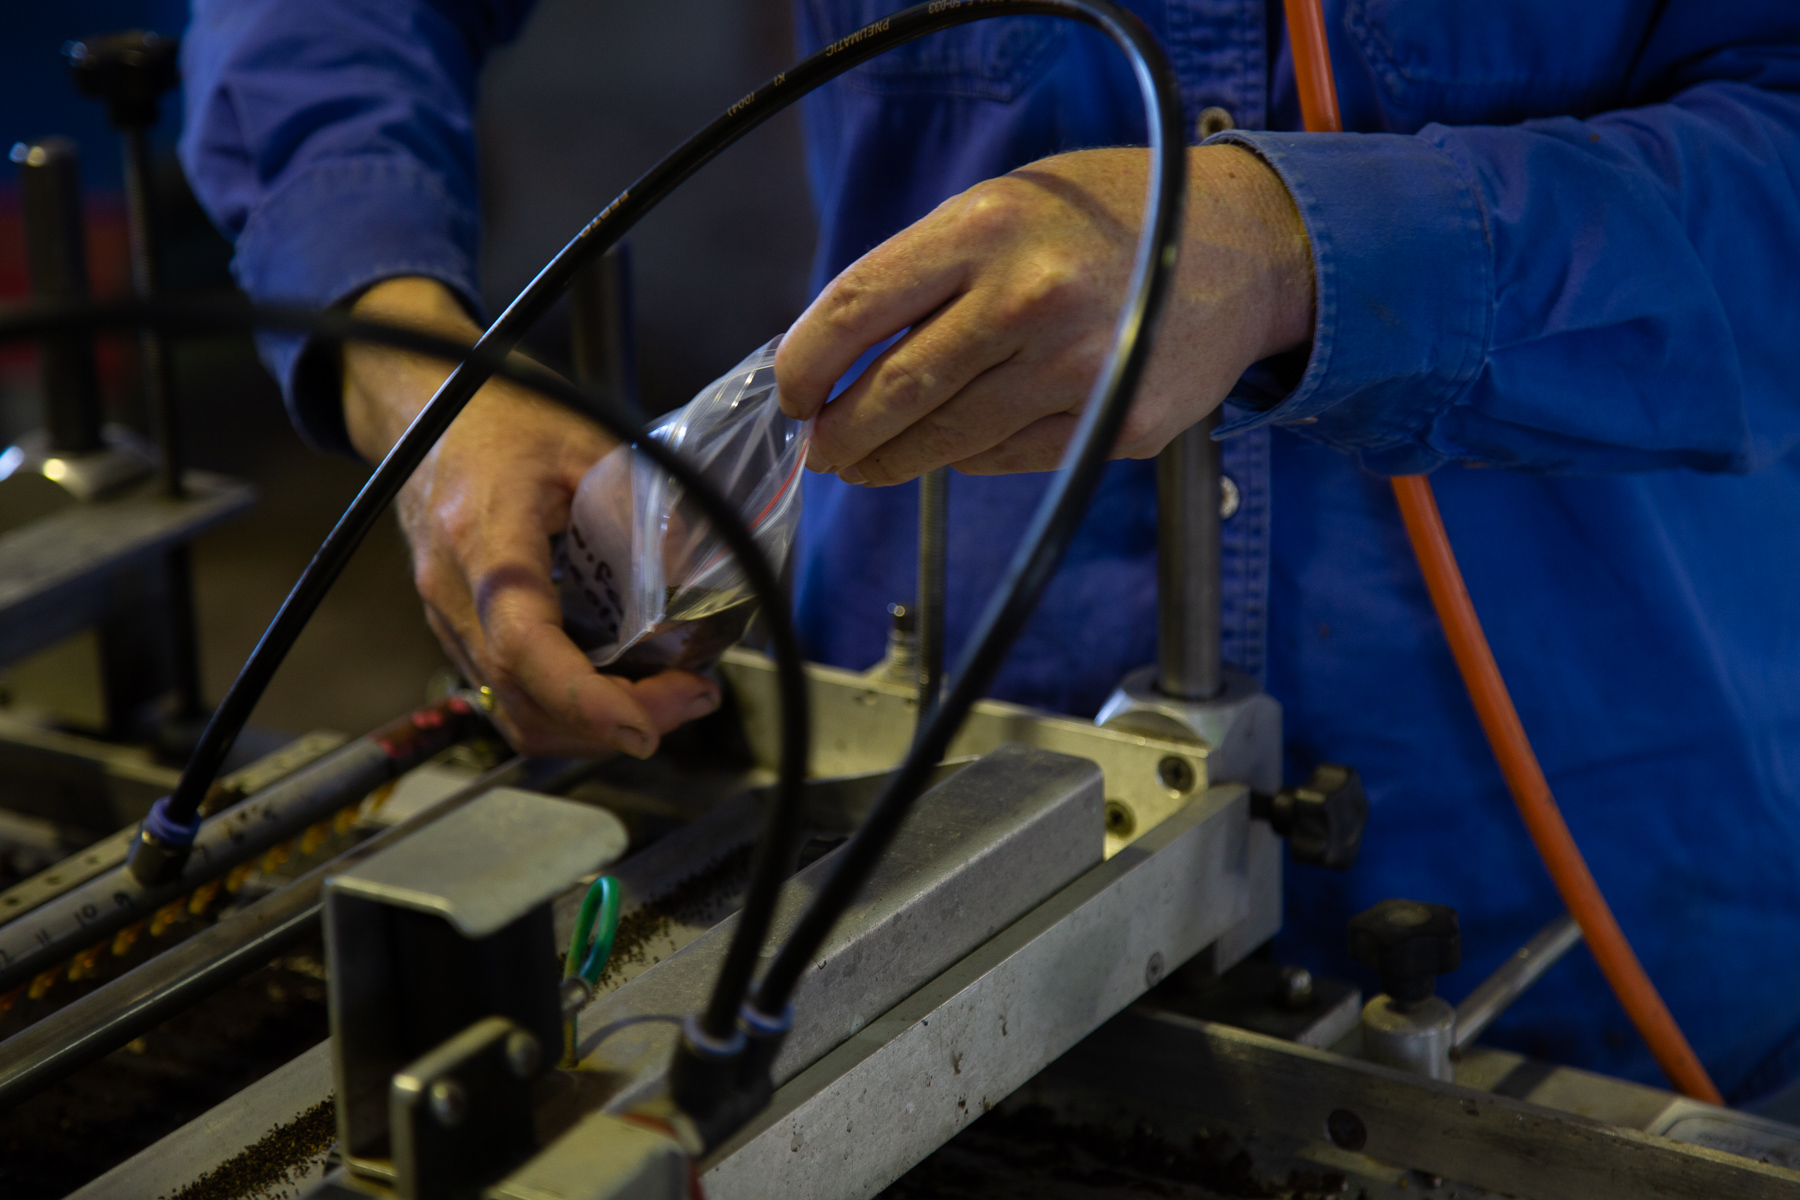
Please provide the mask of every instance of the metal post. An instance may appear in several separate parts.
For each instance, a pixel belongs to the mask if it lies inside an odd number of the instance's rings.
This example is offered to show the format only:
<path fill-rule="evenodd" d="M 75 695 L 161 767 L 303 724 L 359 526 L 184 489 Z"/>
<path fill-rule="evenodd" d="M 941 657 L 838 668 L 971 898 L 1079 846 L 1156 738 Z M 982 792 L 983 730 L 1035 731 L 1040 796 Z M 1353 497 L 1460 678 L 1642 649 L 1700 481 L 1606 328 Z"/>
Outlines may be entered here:
<path fill-rule="evenodd" d="M 936 707 L 941 689 L 944 663 L 944 609 L 946 562 L 947 487 L 949 467 L 932 470 L 920 478 L 918 586 L 916 613 L 919 662 L 919 726 L 923 727 Z"/>
<path fill-rule="evenodd" d="M 1158 621 L 1159 655 L 1156 688 L 1164 695 L 1183 700 L 1209 700 L 1223 692 L 1221 649 L 1221 451 L 1212 434 L 1220 419 L 1216 411 L 1175 438 L 1158 456 Z"/>
<path fill-rule="evenodd" d="M 190 546 L 183 542 L 166 551 L 165 566 L 171 661 L 176 699 L 175 718 L 180 721 L 193 721 L 206 713 L 200 676 Z M 124 129 L 125 173 L 134 291 L 143 299 L 152 299 L 160 288 L 160 270 L 146 125 Z M 158 483 L 164 494 L 177 500 L 185 495 L 171 364 L 161 333 L 146 327 L 139 340 L 146 410 L 158 448 Z"/>
<path fill-rule="evenodd" d="M 78 303 L 88 299 L 88 279 L 77 147 L 67 138 L 51 137 L 13 147 L 11 158 L 19 167 L 21 202 L 33 294 L 40 300 L 56 303 Z M 69 334 L 43 340 L 42 352 L 45 417 L 51 453 L 78 455 L 102 450 L 102 408 L 90 337 L 83 334 Z"/>
<path fill-rule="evenodd" d="M 126 194 L 134 291 L 141 299 L 153 299 L 160 286 L 160 265 L 148 133 L 159 117 L 159 97 L 177 83 L 176 42 L 150 32 L 135 30 L 70 43 L 64 48 L 78 90 L 107 102 L 110 121 L 123 137 Z M 205 715 L 200 679 L 189 546 L 181 543 L 164 556 L 170 651 L 176 702 L 174 720 L 187 725 Z M 185 495 L 171 364 L 164 341 L 158 332 L 145 328 L 140 338 L 145 405 L 158 450 L 158 485 L 163 494 L 176 499 Z"/>
<path fill-rule="evenodd" d="M 125 180 L 133 287 L 139 299 L 152 299 L 159 289 L 161 269 L 151 193 L 152 183 L 147 133 L 143 126 L 123 129 Z M 178 499 L 184 494 L 176 413 L 174 409 L 171 365 L 160 333 L 147 327 L 140 335 L 144 397 L 147 415 L 158 449 L 158 485 L 166 495 Z"/>

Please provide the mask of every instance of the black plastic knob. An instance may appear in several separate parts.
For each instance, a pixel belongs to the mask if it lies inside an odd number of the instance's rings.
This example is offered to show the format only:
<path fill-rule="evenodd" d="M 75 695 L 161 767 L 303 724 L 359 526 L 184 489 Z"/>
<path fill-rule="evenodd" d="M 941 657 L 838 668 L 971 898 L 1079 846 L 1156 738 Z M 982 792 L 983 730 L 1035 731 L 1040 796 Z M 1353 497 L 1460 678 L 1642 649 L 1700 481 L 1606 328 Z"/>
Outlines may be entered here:
<path fill-rule="evenodd" d="M 1335 764 L 1318 765 L 1304 786 L 1286 789 L 1257 805 L 1257 815 L 1267 818 L 1275 832 L 1287 839 L 1295 861 L 1345 871 L 1356 863 L 1367 822 L 1368 802 L 1358 774 L 1352 767 Z"/>
<path fill-rule="evenodd" d="M 1377 970 L 1383 990 L 1402 1008 L 1422 1002 L 1434 994 L 1436 977 L 1460 967 L 1460 939 L 1457 913 L 1452 907 L 1391 898 L 1352 918 L 1349 930 L 1349 951 L 1353 958 Z"/>
<path fill-rule="evenodd" d="M 132 30 L 83 39 L 66 44 L 63 50 L 76 85 L 83 94 L 105 100 L 113 126 L 122 129 L 147 129 L 157 121 L 159 97 L 178 81 L 177 40 L 148 31 Z"/>

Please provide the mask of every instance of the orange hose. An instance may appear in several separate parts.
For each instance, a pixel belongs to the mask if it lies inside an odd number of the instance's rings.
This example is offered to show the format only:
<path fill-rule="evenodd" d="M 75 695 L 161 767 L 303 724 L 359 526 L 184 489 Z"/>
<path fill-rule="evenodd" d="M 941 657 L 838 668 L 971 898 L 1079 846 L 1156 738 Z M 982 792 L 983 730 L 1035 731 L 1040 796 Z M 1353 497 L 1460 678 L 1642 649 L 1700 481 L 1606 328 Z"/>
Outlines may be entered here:
<path fill-rule="evenodd" d="M 1392 487 L 1419 566 L 1472 703 L 1530 837 L 1605 978 L 1668 1078 L 1687 1096 L 1721 1105 L 1724 1101 L 1640 963 L 1598 887 L 1561 814 L 1504 683 L 1464 583 L 1428 479 L 1417 475 L 1392 478 Z M 1284 0 L 1305 127 L 1310 132 L 1340 132 L 1342 128 L 1320 0 Z"/>
<path fill-rule="evenodd" d="M 1342 132 L 1342 124 L 1321 3 L 1317 0 L 1284 0 L 1284 10 L 1293 56 L 1297 84 L 1305 129 L 1309 132 Z"/>

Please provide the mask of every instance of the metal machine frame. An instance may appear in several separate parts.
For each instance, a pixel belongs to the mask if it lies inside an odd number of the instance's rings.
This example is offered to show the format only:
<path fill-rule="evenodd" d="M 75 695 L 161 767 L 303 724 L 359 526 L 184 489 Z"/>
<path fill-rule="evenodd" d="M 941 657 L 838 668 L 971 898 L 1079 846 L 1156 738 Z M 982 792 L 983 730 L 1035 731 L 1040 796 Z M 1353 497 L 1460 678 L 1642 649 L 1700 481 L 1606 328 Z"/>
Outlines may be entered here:
<path fill-rule="evenodd" d="M 1800 1196 L 1800 1131 L 1664 1093 L 1468 1046 L 1452 1084 L 1373 1065 L 1356 1057 L 1356 994 L 1330 993 L 1288 1040 L 1199 1020 L 1182 1012 L 1180 980 L 1218 976 L 1265 942 L 1280 925 L 1281 846 L 1242 784 L 1214 781 L 1225 749 L 1158 739 L 984 703 L 868 895 L 820 956 L 820 980 L 795 999 L 801 1015 L 770 1106 L 698 1164 L 707 1196 L 872 1196 L 994 1106 L 1040 1103 L 1080 1121 L 1132 1120 L 1243 1131 L 1267 1158 L 1342 1173 L 1374 1189 L 1437 1175 L 1460 1183 L 1459 1196 Z M 662 1018 L 691 1008 L 722 947 L 770 756 L 766 661 L 735 651 L 725 666 L 756 758 L 700 817 L 611 868 L 644 935 L 621 953 L 578 1023 L 583 1070 L 551 1073 L 534 1085 L 540 1151 L 473 1195 L 514 1198 L 668 1194 L 667 1139 L 639 1139 L 609 1117 L 653 1094 L 674 1027 Z M 333 1063 L 322 1045 L 76 1194 L 84 1199 L 172 1192 L 234 1159 L 331 1095 Z M 911 732 L 913 691 L 882 680 L 819 667 L 810 671 L 819 725 L 811 798 L 815 830 L 850 829 Z M 383 1194 L 380 1178 L 350 1176 L 322 1151 L 289 1164 L 293 1182 L 330 1178 L 318 1196 Z M 643 1154 L 635 1193 L 594 1163 Z M 1108 805 L 1130 806 L 1135 836 L 1101 833 Z M 553 902 L 556 934 L 567 935 L 580 887 Z M 790 880 L 782 911 L 792 915 L 818 870 Z M 512 774 L 443 803 L 454 813 Z M 1265 754 L 1279 745 L 1278 729 L 1263 729 Z"/>

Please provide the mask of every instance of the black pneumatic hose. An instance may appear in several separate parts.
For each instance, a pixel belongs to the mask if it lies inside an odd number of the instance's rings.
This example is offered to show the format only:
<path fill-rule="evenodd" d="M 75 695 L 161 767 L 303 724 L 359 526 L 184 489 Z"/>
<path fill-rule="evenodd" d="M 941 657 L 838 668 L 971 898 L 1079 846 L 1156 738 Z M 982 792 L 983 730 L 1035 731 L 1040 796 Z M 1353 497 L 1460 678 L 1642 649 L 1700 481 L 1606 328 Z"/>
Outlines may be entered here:
<path fill-rule="evenodd" d="M 639 449 L 680 482 L 720 532 L 768 616 L 778 678 L 782 736 L 778 787 L 756 851 L 756 866 L 773 862 L 771 893 L 779 892 L 786 850 L 798 832 L 809 739 L 808 703 L 801 652 L 787 609 L 785 592 L 741 517 L 704 476 L 661 442 L 643 436 L 634 417 L 610 401 L 592 396 L 553 373 L 478 344 L 472 349 L 418 331 L 350 318 L 339 313 L 286 309 L 257 309 L 239 304 L 163 300 L 98 306 L 36 306 L 0 319 L 0 340 L 74 330 L 144 326 L 179 332 L 215 333 L 265 327 L 299 330 L 334 341 L 363 340 L 461 363 L 457 371 L 480 372 L 483 381 L 496 374 L 589 413 L 623 440 L 635 440 Z M 210 720 L 207 735 L 230 747 L 287 650 L 372 523 L 362 517 L 365 508 L 378 515 L 390 498 L 381 480 L 411 439 L 427 437 L 431 408 L 445 402 L 442 388 L 367 483 L 318 552 Z M 202 767 L 198 750 L 182 780 L 205 778 L 198 788 L 203 796 L 218 766 Z M 387 477 L 397 487 L 406 475 L 393 472 Z"/>
<path fill-rule="evenodd" d="M 754 1025 L 781 1029 L 795 984 L 893 838 L 972 705 L 985 692 L 1077 530 L 1148 361 L 1153 330 L 1164 306 L 1179 252 L 1186 169 L 1182 111 L 1176 81 L 1159 47 L 1137 17 L 1103 0 L 1070 0 L 1012 5 L 980 0 L 960 5 L 950 1 L 910 10 L 891 19 L 895 27 L 912 14 L 977 7 L 979 17 L 1019 11 L 1050 13 L 1081 21 L 1105 32 L 1129 57 L 1147 110 L 1151 159 L 1146 215 L 1125 305 L 1118 319 L 1113 350 L 1093 387 L 1057 478 L 1039 506 L 1003 583 L 987 606 L 945 696 L 868 817 L 843 850 L 839 862 L 760 982 L 748 1020 Z M 869 39 L 884 49 L 898 39 L 897 31 L 876 33 Z"/>
<path fill-rule="evenodd" d="M 842 869 L 816 903 L 782 957 L 809 958 L 882 849 L 976 695 L 984 688 L 1064 550 L 1108 453 L 1148 354 L 1147 333 L 1161 307 L 1175 263 L 1184 171 L 1179 97 L 1166 62 L 1137 17 L 1105 0 L 935 0 L 884 19 L 825 48 L 745 97 L 623 192 L 550 261 L 466 355 L 374 472 L 308 566 L 204 732 L 177 789 L 165 804 L 163 829 L 192 821 L 223 760 L 283 657 L 370 528 L 458 413 L 585 264 L 602 254 L 680 183 L 744 135 L 816 87 L 884 50 L 927 33 L 991 16 L 1045 15 L 1077 20 L 1102 30 L 1130 56 L 1148 107 L 1154 160 L 1149 214 L 1113 352 L 1101 374 L 1065 461 L 1071 463 L 1040 508 L 1005 593 L 992 604 L 947 701 L 920 740 L 865 829 L 852 841 Z M 797 656 L 784 651 L 781 634 L 793 635 L 784 610 L 773 624 L 781 688 L 793 704 L 783 719 L 780 783 L 753 863 L 750 887 L 724 967 L 699 1027 L 707 1037 L 728 1042 L 797 841 L 806 756 L 805 687 Z M 793 979 L 758 992 L 763 1011 L 783 1012 Z M 775 981 L 796 973 L 779 961 Z"/>

